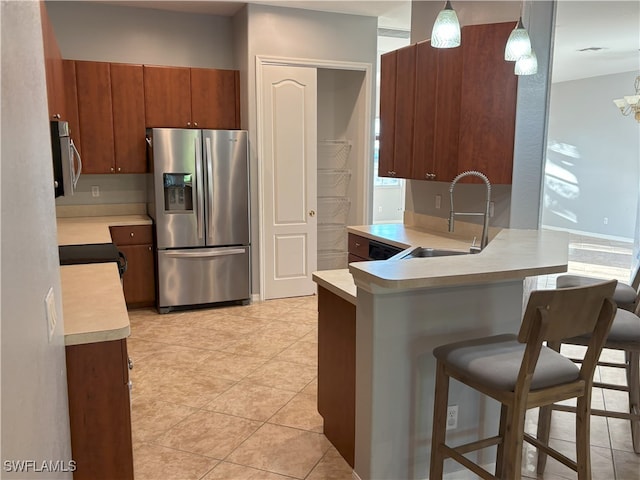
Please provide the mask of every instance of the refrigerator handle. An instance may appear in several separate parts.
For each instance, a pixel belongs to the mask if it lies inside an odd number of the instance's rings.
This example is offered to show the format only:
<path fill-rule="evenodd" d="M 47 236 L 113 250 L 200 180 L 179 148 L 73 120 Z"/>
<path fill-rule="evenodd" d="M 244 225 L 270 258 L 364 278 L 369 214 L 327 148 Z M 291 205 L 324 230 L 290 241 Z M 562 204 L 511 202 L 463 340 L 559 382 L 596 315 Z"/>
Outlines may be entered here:
<path fill-rule="evenodd" d="M 195 152 L 196 156 L 195 160 L 196 172 L 196 213 L 195 211 L 197 222 L 197 239 L 203 240 L 204 205 L 204 185 L 202 167 L 202 160 L 201 141 L 199 137 L 194 138 L 195 144 Z"/>
<path fill-rule="evenodd" d="M 213 164 L 211 138 L 207 137 L 205 140 L 205 163 L 207 171 L 207 194 L 209 199 L 214 199 L 213 190 Z M 210 204 L 208 210 L 206 219 L 208 236 L 213 235 L 214 222 L 212 217 L 213 215 L 214 206 Z"/>
<path fill-rule="evenodd" d="M 244 248 L 237 248 L 235 249 L 222 249 L 218 251 L 201 252 L 195 251 L 194 252 L 188 251 L 165 251 L 164 255 L 167 257 L 176 258 L 205 258 L 226 256 L 233 255 L 244 254 L 248 251 Z"/>

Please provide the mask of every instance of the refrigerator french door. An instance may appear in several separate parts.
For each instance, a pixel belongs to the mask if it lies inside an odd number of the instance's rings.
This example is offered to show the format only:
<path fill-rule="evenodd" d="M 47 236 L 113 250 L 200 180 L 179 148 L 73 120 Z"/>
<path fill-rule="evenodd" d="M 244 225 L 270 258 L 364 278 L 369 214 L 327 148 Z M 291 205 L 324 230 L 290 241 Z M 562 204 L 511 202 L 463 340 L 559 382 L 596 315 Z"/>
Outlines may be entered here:
<path fill-rule="evenodd" d="M 248 135 L 246 131 L 232 130 L 205 130 L 156 128 L 146 130 L 152 169 L 148 210 L 155 223 L 157 256 L 158 310 L 163 313 L 178 307 L 234 301 L 247 301 L 250 297 L 250 272 L 249 191 L 248 164 Z"/>

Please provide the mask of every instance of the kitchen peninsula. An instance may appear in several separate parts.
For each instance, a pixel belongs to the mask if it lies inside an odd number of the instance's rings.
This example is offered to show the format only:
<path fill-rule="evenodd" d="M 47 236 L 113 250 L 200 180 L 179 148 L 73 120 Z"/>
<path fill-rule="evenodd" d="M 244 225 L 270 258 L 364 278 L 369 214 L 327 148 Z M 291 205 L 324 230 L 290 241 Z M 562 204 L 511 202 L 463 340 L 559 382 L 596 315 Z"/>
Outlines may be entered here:
<path fill-rule="evenodd" d="M 524 278 L 567 271 L 567 237 L 561 232 L 505 229 L 495 234 L 487 247 L 479 254 L 350 263 L 348 270 L 355 285 L 349 289 L 346 271 L 315 272 L 314 279 L 320 288 L 319 317 L 322 322 L 323 294 L 330 293 L 355 304 L 355 438 L 354 471 L 361 480 L 396 478 L 425 478 L 428 474 L 432 423 L 435 361 L 431 352 L 436 346 L 456 340 L 518 331 L 522 313 Z M 450 390 L 450 403 L 459 407 L 458 428 L 447 432 L 454 443 L 463 443 L 497 432 L 499 405 L 454 382 Z M 374 240 L 405 247 L 412 246 L 461 249 L 461 238 L 409 227 L 375 225 L 349 228 L 349 232 Z M 489 451 L 476 460 L 489 466 L 495 460 Z M 319 328 L 319 353 L 322 349 L 322 323 Z M 319 408 L 322 382 L 319 378 Z M 319 377 L 323 371 L 319 356 Z"/>

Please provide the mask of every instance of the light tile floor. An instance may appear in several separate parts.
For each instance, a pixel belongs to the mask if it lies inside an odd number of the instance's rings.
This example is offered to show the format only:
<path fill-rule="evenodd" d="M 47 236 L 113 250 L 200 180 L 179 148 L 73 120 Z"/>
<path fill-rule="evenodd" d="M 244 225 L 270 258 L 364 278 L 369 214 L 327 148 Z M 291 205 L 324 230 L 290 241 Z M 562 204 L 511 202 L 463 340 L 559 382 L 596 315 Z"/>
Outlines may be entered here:
<path fill-rule="evenodd" d="M 158 315 L 151 309 L 130 311 L 132 334 L 128 341 L 130 357 L 134 358 L 132 404 L 135 480 L 233 480 L 322 479 L 347 480 L 352 478 L 350 467 L 322 434 L 322 419 L 316 411 L 317 369 L 317 305 L 315 297 L 301 297 L 237 306 Z M 592 467 L 594 480 L 640 480 L 640 455 L 633 454 L 628 423 L 621 420 L 594 417 L 592 421 Z M 570 271 L 612 276 L 628 281 L 631 251 L 629 245 L 612 245 L 590 239 L 574 238 L 570 250 Z M 573 452 L 572 413 L 554 412 L 551 443 L 571 456 Z M 626 409 L 625 394 L 595 391 L 594 405 Z M 570 479 L 576 476 L 570 471 L 550 458 L 543 479 Z M 534 479 L 535 452 L 525 450 L 525 474 Z M 538 288 L 554 287 L 555 276 L 537 278 Z M 619 379 L 619 373 L 601 368 L 599 376 Z M 535 429 L 535 416 L 528 416 L 528 429 Z"/>

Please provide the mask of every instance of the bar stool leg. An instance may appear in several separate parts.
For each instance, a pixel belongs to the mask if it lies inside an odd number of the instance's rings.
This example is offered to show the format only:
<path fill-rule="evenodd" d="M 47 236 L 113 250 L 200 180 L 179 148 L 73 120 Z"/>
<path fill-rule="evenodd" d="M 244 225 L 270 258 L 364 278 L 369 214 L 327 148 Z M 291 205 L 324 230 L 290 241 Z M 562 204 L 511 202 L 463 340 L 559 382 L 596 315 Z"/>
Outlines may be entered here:
<path fill-rule="evenodd" d="M 590 418 L 591 392 L 588 392 L 586 395 L 578 398 L 576 408 L 576 457 L 578 480 L 591 480 L 590 457 Z"/>
<path fill-rule="evenodd" d="M 640 415 L 640 352 L 636 351 L 626 352 L 627 360 L 627 383 L 629 390 L 629 405 L 631 414 Z M 636 418 L 631 418 L 631 424 L 632 440 L 635 453 L 640 453 L 640 419 Z"/>
<path fill-rule="evenodd" d="M 500 419 L 500 423 L 498 435 L 500 436 L 502 440 L 497 447 L 496 460 L 495 477 L 501 478 L 503 473 L 504 465 L 503 465 L 505 457 L 504 453 L 504 449 L 505 441 L 504 443 L 506 429 L 508 410 L 506 405 L 502 404 L 501 407 Z"/>
<path fill-rule="evenodd" d="M 430 469 L 429 480 L 441 480 L 443 475 L 444 454 L 441 446 L 446 442 L 446 430 L 447 410 L 449 383 L 449 376 L 446 374 L 444 366 L 438 360 L 436 368 L 435 389 L 433 424 L 431 450 Z"/>
<path fill-rule="evenodd" d="M 502 472 L 500 478 L 514 480 L 520 480 L 521 478 L 524 418 L 526 411 L 523 406 L 517 403 L 510 407 L 506 416 L 507 420 L 505 428 L 505 436 L 503 437 L 504 447 L 504 458 L 502 462 Z"/>
<path fill-rule="evenodd" d="M 550 435 L 550 428 L 552 416 L 552 410 L 550 406 L 543 406 L 539 408 L 537 430 L 537 439 L 543 444 L 548 446 Z M 538 450 L 537 459 L 537 473 L 542 474 L 546 467 L 547 455 L 543 450 Z"/>

